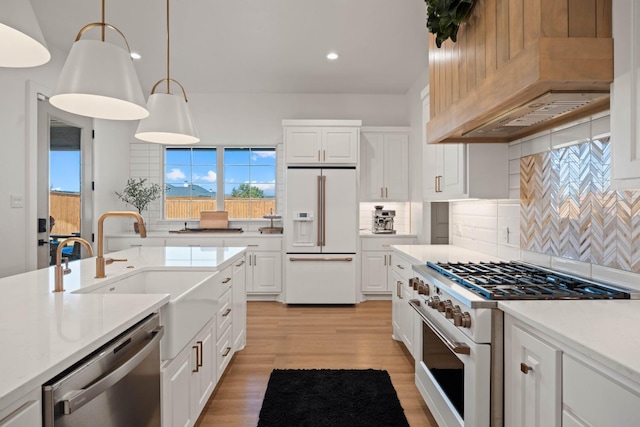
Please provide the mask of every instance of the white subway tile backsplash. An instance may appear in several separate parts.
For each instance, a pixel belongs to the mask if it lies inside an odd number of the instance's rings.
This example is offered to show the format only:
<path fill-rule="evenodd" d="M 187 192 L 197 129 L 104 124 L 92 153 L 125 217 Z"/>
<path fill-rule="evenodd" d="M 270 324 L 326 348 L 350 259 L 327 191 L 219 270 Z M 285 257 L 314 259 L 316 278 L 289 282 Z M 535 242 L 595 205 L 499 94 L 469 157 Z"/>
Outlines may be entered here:
<path fill-rule="evenodd" d="M 520 158 L 515 159 L 509 160 L 509 174 L 517 174 L 519 177 L 520 169 Z"/>
<path fill-rule="evenodd" d="M 497 251 L 498 249 L 497 256 L 506 260 L 520 260 L 521 256 L 519 248 L 515 248 L 507 246 L 499 245 L 498 244 Z"/>
<path fill-rule="evenodd" d="M 571 274 L 578 275 L 584 277 L 591 277 L 591 264 L 565 258 L 551 256 L 551 268 L 559 270 Z"/>
<path fill-rule="evenodd" d="M 611 284 L 630 288 L 640 290 L 640 274 L 635 273 L 611 268 L 593 264 L 591 270 L 591 277 L 593 280 L 606 282 Z"/>
<path fill-rule="evenodd" d="M 538 265 L 545 267 L 551 267 L 551 256 L 549 255 L 534 252 L 526 251 L 521 251 L 522 259 L 523 261 Z"/>
<path fill-rule="evenodd" d="M 517 160 L 519 163 L 519 160 L 522 156 L 522 149 L 521 144 L 520 142 L 510 143 L 508 150 L 508 159 L 511 160 Z"/>
<path fill-rule="evenodd" d="M 547 151 L 549 151 L 551 147 L 551 137 L 550 133 L 547 133 L 521 143 L 522 149 L 522 157 Z"/>

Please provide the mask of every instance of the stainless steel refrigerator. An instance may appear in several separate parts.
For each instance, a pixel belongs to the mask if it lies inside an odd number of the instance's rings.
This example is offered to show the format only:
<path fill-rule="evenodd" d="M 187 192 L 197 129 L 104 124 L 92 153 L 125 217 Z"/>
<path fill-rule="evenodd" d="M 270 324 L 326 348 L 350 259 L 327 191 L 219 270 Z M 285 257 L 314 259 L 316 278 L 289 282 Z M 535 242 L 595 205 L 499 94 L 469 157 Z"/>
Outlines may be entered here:
<path fill-rule="evenodd" d="M 285 301 L 290 304 L 352 304 L 356 302 L 356 280 L 358 224 L 357 184 L 355 167 L 300 167 L 288 167 L 286 178 L 286 203 L 285 234 L 286 255 L 285 260 Z"/>

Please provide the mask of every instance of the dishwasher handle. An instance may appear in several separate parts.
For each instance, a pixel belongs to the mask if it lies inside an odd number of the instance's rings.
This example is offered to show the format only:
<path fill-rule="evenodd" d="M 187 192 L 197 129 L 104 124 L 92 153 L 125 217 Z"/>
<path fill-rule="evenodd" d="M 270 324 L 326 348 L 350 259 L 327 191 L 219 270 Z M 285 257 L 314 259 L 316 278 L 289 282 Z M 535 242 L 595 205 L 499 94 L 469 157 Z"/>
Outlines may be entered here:
<path fill-rule="evenodd" d="M 101 394 L 122 379 L 139 365 L 155 348 L 164 334 L 164 327 L 160 326 L 149 333 L 149 342 L 142 347 L 134 356 L 99 380 L 88 387 L 80 390 L 70 391 L 61 402 L 64 414 L 67 415 L 71 414 Z"/>

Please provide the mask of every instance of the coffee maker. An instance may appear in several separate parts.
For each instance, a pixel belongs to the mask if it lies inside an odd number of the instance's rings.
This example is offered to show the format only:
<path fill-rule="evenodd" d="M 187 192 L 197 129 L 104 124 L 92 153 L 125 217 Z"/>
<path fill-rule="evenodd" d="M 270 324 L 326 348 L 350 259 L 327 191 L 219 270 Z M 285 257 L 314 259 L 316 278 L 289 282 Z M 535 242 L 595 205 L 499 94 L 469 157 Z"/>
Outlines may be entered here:
<path fill-rule="evenodd" d="M 372 232 L 375 234 L 395 234 L 394 225 L 395 210 L 383 210 L 383 205 L 376 205 L 373 213 L 372 222 Z"/>

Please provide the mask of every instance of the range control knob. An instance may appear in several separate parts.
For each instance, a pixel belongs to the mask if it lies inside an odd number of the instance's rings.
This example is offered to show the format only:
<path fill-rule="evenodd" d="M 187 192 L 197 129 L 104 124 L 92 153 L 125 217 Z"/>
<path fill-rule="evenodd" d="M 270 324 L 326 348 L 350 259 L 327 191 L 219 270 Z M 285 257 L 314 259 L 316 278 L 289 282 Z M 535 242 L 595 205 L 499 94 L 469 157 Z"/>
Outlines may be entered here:
<path fill-rule="evenodd" d="M 433 309 L 437 309 L 438 305 L 440 302 L 439 297 L 437 296 L 432 296 L 428 301 L 428 306 L 429 306 Z"/>
<path fill-rule="evenodd" d="M 452 303 L 451 300 L 445 300 L 447 301 L 442 301 L 439 303 L 437 308 L 439 312 L 443 312 L 444 313 L 446 311 L 447 307 L 452 307 Z"/>
<path fill-rule="evenodd" d="M 419 285 L 421 281 L 420 282 L 419 278 L 415 277 L 416 278 L 410 279 L 410 284 L 413 288 L 413 290 L 419 290 Z"/>
<path fill-rule="evenodd" d="M 466 328 L 470 328 L 471 326 L 471 317 L 469 313 L 468 312 L 464 312 L 458 311 L 459 312 L 455 312 L 453 317 L 455 326 Z"/>
<path fill-rule="evenodd" d="M 430 290 L 428 284 L 426 284 L 421 280 L 420 279 L 420 284 L 424 289 L 424 295 L 430 295 Z"/>
<path fill-rule="evenodd" d="M 428 289 L 425 285 L 421 284 L 418 284 L 417 290 L 419 295 L 428 295 Z"/>
<path fill-rule="evenodd" d="M 453 308 L 451 305 L 447 305 L 446 307 L 445 305 L 445 317 L 448 319 L 452 319 L 454 316 Z"/>

